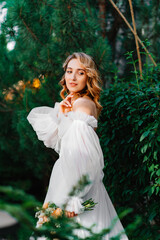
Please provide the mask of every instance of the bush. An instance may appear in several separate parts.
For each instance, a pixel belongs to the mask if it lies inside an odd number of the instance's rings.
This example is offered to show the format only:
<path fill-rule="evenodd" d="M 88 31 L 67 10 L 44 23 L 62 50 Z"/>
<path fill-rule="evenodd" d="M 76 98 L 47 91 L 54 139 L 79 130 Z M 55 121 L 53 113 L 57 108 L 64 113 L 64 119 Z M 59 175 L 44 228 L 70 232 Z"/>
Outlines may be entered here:
<path fill-rule="evenodd" d="M 129 81 L 120 81 L 116 76 L 116 81 L 107 89 L 103 93 L 101 101 L 103 108 L 100 118 L 98 132 L 105 159 L 105 164 L 104 171 L 105 175 L 104 182 L 107 189 L 113 201 L 118 208 L 133 208 L 132 218 L 127 218 L 125 224 L 133 220 L 136 214 L 142 217 L 142 223 L 140 227 L 136 229 L 128 239 L 145 239 L 156 240 L 160 239 L 159 231 L 160 217 L 160 203 L 159 199 L 160 191 L 160 121 L 160 83 L 158 82 L 159 76 L 159 66 L 155 68 L 147 65 L 144 71 L 143 80 L 140 81 L 138 78 L 134 79 L 134 76 L 130 77 Z"/>

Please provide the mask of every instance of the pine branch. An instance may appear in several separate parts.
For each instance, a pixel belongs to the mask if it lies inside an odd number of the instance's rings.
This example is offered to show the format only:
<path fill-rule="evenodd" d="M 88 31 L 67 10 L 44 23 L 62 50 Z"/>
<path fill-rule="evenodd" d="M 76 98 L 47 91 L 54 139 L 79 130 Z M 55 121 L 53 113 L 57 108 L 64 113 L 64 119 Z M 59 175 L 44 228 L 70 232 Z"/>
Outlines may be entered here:
<path fill-rule="evenodd" d="M 143 79 L 142 72 L 142 64 L 141 57 L 139 49 L 139 45 L 137 35 L 136 25 L 135 22 L 134 13 L 133 9 L 132 0 L 128 0 L 129 2 L 131 15 L 132 17 L 132 22 L 134 30 L 134 34 L 136 46 L 138 59 L 139 64 L 140 78 Z"/>
<path fill-rule="evenodd" d="M 39 1 L 43 3 L 43 4 L 48 6 L 54 9 L 58 9 L 52 5 L 47 3 L 48 2 L 45 2 L 42 0 Z"/>
<path fill-rule="evenodd" d="M 133 34 L 135 34 L 134 30 L 133 29 L 123 14 L 112 0 L 109 0 L 112 5 L 117 11 L 127 25 L 129 27 Z M 140 44 L 141 44 L 145 51 L 148 55 L 155 67 L 156 66 L 158 65 L 156 63 L 149 52 L 141 40 L 138 36 L 137 34 L 137 38 Z"/>
<path fill-rule="evenodd" d="M 42 46 L 44 45 L 38 38 L 34 33 L 29 27 L 24 20 L 21 15 L 22 11 L 22 9 L 21 7 L 20 14 L 20 18 L 27 29 L 30 34 L 31 34 L 33 38 L 37 40 Z"/>
<path fill-rule="evenodd" d="M 37 72 L 40 72 L 41 70 L 26 62 L 24 62 L 29 68 L 29 69 L 33 70 Z"/>

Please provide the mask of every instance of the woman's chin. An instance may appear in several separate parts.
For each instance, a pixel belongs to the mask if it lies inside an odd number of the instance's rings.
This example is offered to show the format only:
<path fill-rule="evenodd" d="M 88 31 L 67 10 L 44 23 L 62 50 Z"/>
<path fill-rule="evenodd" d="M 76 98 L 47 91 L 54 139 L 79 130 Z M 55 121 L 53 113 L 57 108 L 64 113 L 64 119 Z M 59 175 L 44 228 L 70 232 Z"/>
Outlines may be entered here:
<path fill-rule="evenodd" d="M 76 90 L 69 90 L 70 94 L 72 93 L 73 94 L 80 92 Z"/>
<path fill-rule="evenodd" d="M 77 93 L 78 93 L 82 91 L 84 89 L 71 89 L 70 87 L 69 92 L 70 93 L 74 93 L 72 94 Z"/>

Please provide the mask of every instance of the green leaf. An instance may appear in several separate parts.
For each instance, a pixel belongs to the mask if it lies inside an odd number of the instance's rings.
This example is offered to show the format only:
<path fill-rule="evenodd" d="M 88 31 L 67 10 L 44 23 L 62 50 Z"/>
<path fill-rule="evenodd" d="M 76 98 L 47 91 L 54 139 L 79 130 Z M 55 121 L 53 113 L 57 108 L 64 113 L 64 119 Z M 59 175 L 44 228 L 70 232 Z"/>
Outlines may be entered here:
<path fill-rule="evenodd" d="M 143 122 L 143 120 L 140 120 L 138 123 L 139 126 L 141 126 Z"/>
<path fill-rule="evenodd" d="M 145 154 L 143 161 L 144 162 L 145 162 L 149 159 L 148 158 Z"/>
<path fill-rule="evenodd" d="M 150 176 L 150 179 L 152 179 L 152 178 L 155 173 L 155 171 L 153 171 Z"/>
<path fill-rule="evenodd" d="M 156 187 L 156 194 L 157 196 L 160 190 L 160 187 Z"/>
<path fill-rule="evenodd" d="M 127 120 L 128 121 L 129 121 L 131 117 L 129 114 L 126 118 Z"/>
<path fill-rule="evenodd" d="M 156 181 L 156 184 L 160 185 L 160 179 L 159 177 Z"/>
<path fill-rule="evenodd" d="M 122 96 L 118 97 L 115 101 L 116 106 L 124 97 L 125 96 Z"/>
<path fill-rule="evenodd" d="M 155 160 L 159 160 L 157 158 L 157 153 L 159 152 L 155 151 L 154 152 L 153 157 Z"/>
<path fill-rule="evenodd" d="M 155 190 L 155 186 L 152 186 L 151 190 L 151 194 L 153 194 Z"/>
<path fill-rule="evenodd" d="M 157 176 L 160 176 L 160 168 L 156 173 Z"/>
<path fill-rule="evenodd" d="M 144 153 L 147 151 L 148 145 L 149 144 L 145 144 L 141 149 L 141 152 Z"/>
<path fill-rule="evenodd" d="M 155 168 L 155 165 L 153 163 L 149 168 L 149 172 L 153 172 Z"/>
<path fill-rule="evenodd" d="M 148 131 L 144 132 L 141 136 L 140 138 L 140 142 L 144 140 L 144 138 L 145 138 L 149 135 L 150 131 L 149 129 Z"/>

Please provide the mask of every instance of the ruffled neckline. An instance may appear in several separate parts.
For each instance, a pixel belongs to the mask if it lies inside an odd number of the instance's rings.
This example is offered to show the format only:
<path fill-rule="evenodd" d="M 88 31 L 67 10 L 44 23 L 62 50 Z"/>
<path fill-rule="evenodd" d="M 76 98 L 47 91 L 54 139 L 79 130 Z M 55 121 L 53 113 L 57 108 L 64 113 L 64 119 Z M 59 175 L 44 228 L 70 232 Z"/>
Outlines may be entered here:
<path fill-rule="evenodd" d="M 85 122 L 89 125 L 93 127 L 94 128 L 96 128 L 98 124 L 98 120 L 92 115 L 90 115 L 84 112 L 80 111 L 76 110 L 78 111 L 71 111 L 67 113 L 63 113 L 59 112 L 59 117 L 67 117 L 72 120 L 81 120 Z M 56 102 L 55 105 L 58 109 L 60 103 Z"/>
<path fill-rule="evenodd" d="M 70 119 L 75 120 L 81 120 L 85 122 L 89 125 L 93 127 L 94 128 L 96 128 L 98 123 L 98 121 L 94 116 L 90 115 L 89 115 L 86 113 L 81 111 L 77 111 L 73 112 L 75 111 L 71 111 L 66 114 Z"/>

